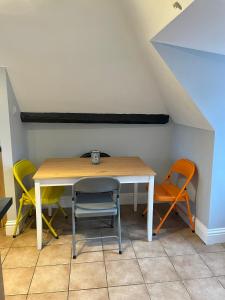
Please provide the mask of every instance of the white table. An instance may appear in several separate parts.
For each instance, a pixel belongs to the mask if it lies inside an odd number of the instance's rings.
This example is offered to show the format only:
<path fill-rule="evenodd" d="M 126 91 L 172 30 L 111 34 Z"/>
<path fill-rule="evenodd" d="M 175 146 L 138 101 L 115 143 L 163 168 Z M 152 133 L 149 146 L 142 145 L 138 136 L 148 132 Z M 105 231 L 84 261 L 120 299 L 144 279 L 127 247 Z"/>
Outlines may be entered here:
<path fill-rule="evenodd" d="M 148 183 L 148 200 L 147 227 L 147 236 L 148 242 L 152 240 L 153 207 L 154 181 L 155 172 L 138 157 L 107 157 L 105 158 L 101 158 L 101 163 L 98 165 L 92 165 L 89 158 L 65 158 L 49 159 L 44 162 L 37 171 L 33 178 L 35 182 L 36 210 L 37 238 L 37 248 L 42 249 L 42 218 L 41 214 L 42 210 L 40 190 L 42 186 L 72 186 L 81 178 L 85 177 L 108 176 L 116 178 L 120 181 L 121 184 L 129 183 L 133 183 L 135 187 L 134 191 L 136 195 L 134 197 L 136 204 L 137 200 L 138 183 Z"/>

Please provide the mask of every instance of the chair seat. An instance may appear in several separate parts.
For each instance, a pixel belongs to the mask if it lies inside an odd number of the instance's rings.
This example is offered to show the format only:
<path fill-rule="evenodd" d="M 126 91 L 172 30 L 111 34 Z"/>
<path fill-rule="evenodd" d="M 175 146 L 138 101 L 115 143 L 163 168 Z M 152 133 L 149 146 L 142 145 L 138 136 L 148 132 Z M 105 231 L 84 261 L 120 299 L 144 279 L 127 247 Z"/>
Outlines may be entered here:
<path fill-rule="evenodd" d="M 45 205 L 51 205 L 55 204 L 59 202 L 60 198 L 64 191 L 64 187 L 49 187 L 45 188 L 42 188 L 41 190 L 42 200 L 42 204 Z M 25 205 L 31 205 L 32 203 L 31 199 L 35 200 L 35 189 L 33 186 L 28 192 L 31 198 L 30 200 L 30 198 L 24 193 L 21 199 L 23 199 Z"/>
<path fill-rule="evenodd" d="M 86 216 L 93 217 L 115 215 L 117 214 L 117 208 L 116 204 L 113 200 L 112 195 L 112 193 L 82 193 L 77 195 L 77 200 L 75 208 L 75 216 L 78 217 L 88 217 Z"/>
<path fill-rule="evenodd" d="M 180 189 L 176 186 L 170 183 L 165 183 L 161 184 L 156 184 L 154 188 L 154 199 L 157 203 L 157 201 L 162 202 L 174 201 L 180 191 Z M 181 197 L 179 197 L 178 201 L 184 201 L 187 193 L 185 192 L 184 191 Z"/>

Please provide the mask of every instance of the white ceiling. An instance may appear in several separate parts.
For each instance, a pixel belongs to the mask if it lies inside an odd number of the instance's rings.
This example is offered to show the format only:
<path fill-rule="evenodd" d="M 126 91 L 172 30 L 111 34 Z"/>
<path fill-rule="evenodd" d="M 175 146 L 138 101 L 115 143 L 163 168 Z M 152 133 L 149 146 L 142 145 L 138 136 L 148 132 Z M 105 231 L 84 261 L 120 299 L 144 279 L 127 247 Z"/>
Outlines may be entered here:
<path fill-rule="evenodd" d="M 162 97 L 157 86 L 153 75 L 149 71 L 129 24 L 121 4 L 121 0 L 66 0 L 62 1 L 56 0 L 35 1 L 0 0 L 0 35 L 1 39 L 0 54 L 0 65 L 8 66 L 8 72 L 22 111 L 61 112 L 150 113 L 166 113 L 166 109 L 162 101 Z"/>
<path fill-rule="evenodd" d="M 174 0 L 66 0 L 62 1 L 58 0 L 0 0 L 0 35 L 1 39 L 0 54 L 0 65 L 7 66 L 9 75 L 22 111 L 57 112 L 88 112 L 123 113 L 169 113 L 175 122 L 190 126 L 207 129 L 211 128 L 209 124 L 185 90 L 149 41 L 155 37 L 161 41 L 180 42 L 179 38 L 184 36 L 177 29 L 176 21 L 185 19 L 184 23 L 186 27 L 193 31 L 198 27 L 197 17 L 201 10 L 193 10 L 194 5 L 204 4 L 206 0 L 180 0 L 184 10 L 182 15 L 180 10 L 173 8 Z M 195 26 L 189 26 L 192 14 L 196 20 Z M 190 15 L 189 10 L 195 12 Z"/>
<path fill-rule="evenodd" d="M 174 122 L 185 125 L 205 129 L 211 129 L 210 125 L 206 119 L 197 107 L 188 93 L 176 78 L 167 65 L 155 49 L 150 41 L 160 32 L 165 28 L 169 28 L 173 21 L 182 16 L 185 11 L 183 13 L 179 10 L 173 8 L 174 1 L 170 0 L 159 0 L 155 1 L 141 0 L 124 0 L 123 3 L 126 3 L 128 17 L 137 39 L 137 43 L 142 49 L 142 53 L 146 60 L 146 63 L 149 67 L 149 72 L 153 73 L 164 102 L 166 108 Z M 191 6 L 192 0 L 187 1 L 179 1 L 182 5 L 184 9 L 188 10 Z"/>
<path fill-rule="evenodd" d="M 224 36 L 225 24 L 225 0 L 195 0 L 189 7 L 154 38 L 154 41 L 162 42 L 179 46 L 189 48 L 220 54 L 225 54 L 225 40 Z"/>

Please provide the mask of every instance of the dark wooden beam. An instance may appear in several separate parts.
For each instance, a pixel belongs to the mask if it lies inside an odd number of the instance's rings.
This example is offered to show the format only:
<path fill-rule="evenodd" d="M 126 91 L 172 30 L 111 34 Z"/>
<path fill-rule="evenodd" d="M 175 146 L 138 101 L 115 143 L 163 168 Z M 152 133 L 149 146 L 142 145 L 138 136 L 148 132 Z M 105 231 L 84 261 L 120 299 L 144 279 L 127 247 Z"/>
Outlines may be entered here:
<path fill-rule="evenodd" d="M 99 123 L 122 124 L 166 124 L 169 120 L 169 116 L 164 114 L 114 114 L 92 113 L 39 113 L 25 112 L 21 112 L 21 118 L 22 122 L 43 123 Z"/>

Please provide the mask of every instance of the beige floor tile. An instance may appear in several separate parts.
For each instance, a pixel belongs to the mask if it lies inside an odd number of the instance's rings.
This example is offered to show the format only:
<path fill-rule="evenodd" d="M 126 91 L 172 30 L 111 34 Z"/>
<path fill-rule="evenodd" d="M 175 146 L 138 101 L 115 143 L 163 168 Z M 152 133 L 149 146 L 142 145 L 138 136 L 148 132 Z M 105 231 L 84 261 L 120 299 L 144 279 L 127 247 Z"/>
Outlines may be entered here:
<path fill-rule="evenodd" d="M 112 228 L 114 229 L 108 228 L 110 229 L 106 228 L 101 230 L 101 235 L 102 237 L 109 236 L 117 236 L 118 234 L 117 228 Z M 107 247 L 107 245 L 115 245 L 117 244 L 117 240 L 114 238 L 103 238 L 103 248 L 105 243 L 106 247 L 104 250 L 109 250 L 113 249 L 111 247 Z M 121 231 L 121 236 L 123 242 L 123 240 L 127 240 L 129 239 L 129 235 L 127 230 L 125 226 L 122 226 Z"/>
<path fill-rule="evenodd" d="M 224 288 L 225 288 L 225 276 L 219 276 L 221 277 L 217 277 L 217 278 Z"/>
<path fill-rule="evenodd" d="M 181 281 L 177 281 L 175 282 L 168 282 L 152 284 L 148 284 L 147 286 L 150 294 L 151 300 L 191 300 L 191 299 L 187 291 Z"/>
<path fill-rule="evenodd" d="M 178 232 L 178 233 L 182 235 L 185 239 L 192 238 L 190 237 L 196 236 L 196 234 L 192 232 L 192 230 L 188 227 L 184 227 L 186 228 L 182 228 L 176 231 Z"/>
<path fill-rule="evenodd" d="M 211 271 L 209 269 L 198 254 L 194 254 L 196 255 L 175 256 L 170 258 L 177 272 L 182 279 L 191 279 L 198 278 L 211 277 L 212 275 Z"/>
<path fill-rule="evenodd" d="M 37 265 L 39 266 L 50 265 L 69 264 L 71 259 L 72 254 L 71 249 L 71 245 L 69 244 L 64 244 L 60 245 L 53 245 L 44 247 L 41 251 L 40 254 Z"/>
<path fill-rule="evenodd" d="M 39 251 L 35 248 L 37 247 L 19 247 L 17 248 L 10 248 L 10 249 L 5 259 L 3 264 L 3 268 L 8 268 L 27 267 L 31 267 L 35 266 L 38 259 L 39 253 Z"/>
<path fill-rule="evenodd" d="M 8 295 L 27 294 L 33 274 L 34 270 L 33 266 L 32 268 L 24 268 L 8 269 L 4 269 L 3 272 L 3 276 L 5 292 L 6 295 Z"/>
<path fill-rule="evenodd" d="M 34 229 L 30 229 L 20 234 L 14 239 L 13 240 L 12 247 L 27 247 L 36 246 L 36 230 Z"/>
<path fill-rule="evenodd" d="M 131 260 L 110 261 L 106 261 L 106 266 L 108 285 L 111 286 L 126 285 L 139 284 L 143 283 L 143 279 L 137 260 L 133 259 Z"/>
<path fill-rule="evenodd" d="M 169 260 L 168 257 L 159 257 L 155 258 L 149 258 L 139 259 L 139 261 L 140 267 L 146 283 L 154 283 L 159 282 L 174 281 L 179 280 L 179 279 L 173 266 Z"/>
<path fill-rule="evenodd" d="M 70 283 L 69 289 L 70 287 L 70 290 L 78 290 L 83 289 L 100 288 L 105 287 L 107 286 L 106 279 L 105 267 L 103 262 L 95 262 L 93 263 L 72 264 L 71 266 Z"/>
<path fill-rule="evenodd" d="M 98 251 L 102 251 L 102 241 L 99 239 L 95 239 L 97 240 L 90 240 L 82 241 L 77 243 L 77 252 L 78 254 L 82 252 Z"/>
<path fill-rule="evenodd" d="M 72 242 L 72 235 L 70 234 L 61 234 L 59 233 L 61 232 L 57 231 L 59 235 L 59 238 L 57 239 L 53 237 L 50 233 L 46 234 L 43 235 L 43 244 L 46 245 L 54 245 L 67 244 L 71 244 Z"/>
<path fill-rule="evenodd" d="M 68 292 L 59 292 L 55 293 L 50 293 L 36 294 L 32 294 L 28 295 L 28 296 L 27 300 L 67 300 L 67 298 Z"/>
<path fill-rule="evenodd" d="M 57 265 L 55 266 L 47 266 L 37 267 L 35 270 L 34 276 L 31 285 L 29 293 L 41 293 L 54 292 L 65 291 L 68 289 L 69 279 L 69 269 L 70 271 L 69 265 Z"/>
<path fill-rule="evenodd" d="M 103 251 L 99 251 L 95 252 L 94 251 L 92 252 L 85 252 L 79 253 L 76 259 L 72 259 L 71 262 L 74 263 L 82 263 L 100 262 L 104 261 Z"/>
<path fill-rule="evenodd" d="M 103 250 L 117 250 L 118 248 L 118 241 L 114 238 L 111 238 L 107 239 L 102 239 L 103 246 Z M 126 248 L 127 247 L 131 246 L 131 241 L 128 239 L 122 239 L 122 246 Z"/>
<path fill-rule="evenodd" d="M 187 239 L 191 243 L 195 250 L 199 253 L 208 253 L 213 252 L 211 253 L 217 252 L 221 252 L 225 251 L 224 246 L 223 248 L 222 244 L 209 245 L 205 245 L 203 241 L 196 235 L 194 235 Z"/>
<path fill-rule="evenodd" d="M 139 258 L 150 257 L 154 257 L 167 256 L 161 244 L 158 240 L 154 240 L 151 242 L 144 241 L 138 240 L 133 240 L 132 243 L 137 257 Z"/>
<path fill-rule="evenodd" d="M 160 239 L 161 242 L 168 256 L 185 255 L 191 254 L 195 254 L 196 252 L 191 243 L 184 239 L 181 235 L 176 233 L 171 233 L 173 234 L 165 234 L 163 238 Z"/>
<path fill-rule="evenodd" d="M 150 300 L 150 298 L 147 290 L 145 285 L 131 285 L 127 286 L 111 287 L 110 286 L 109 291 L 110 300 L 139 300 L 137 299 L 146 300 Z"/>
<path fill-rule="evenodd" d="M 147 240 L 147 232 L 146 225 L 144 226 L 136 225 L 132 225 L 127 227 L 129 238 L 132 240 Z"/>
<path fill-rule="evenodd" d="M 5 296 L 5 300 L 26 300 L 27 296 L 28 295 L 17 295 L 13 296 Z"/>
<path fill-rule="evenodd" d="M 101 288 L 99 289 L 92 289 L 86 290 L 74 291 L 70 291 L 69 294 L 69 300 L 104 300 L 108 300 L 108 292 L 106 288 Z"/>
<path fill-rule="evenodd" d="M 105 260 L 115 260 L 128 259 L 132 259 L 136 258 L 135 253 L 133 249 L 132 244 L 130 240 L 124 240 L 122 243 L 122 254 L 119 254 L 118 243 L 115 244 L 115 247 L 110 250 L 103 251 L 105 252 L 104 253 Z M 106 246 L 103 241 L 103 248 L 104 250 L 104 245 Z M 106 248 L 110 247 L 108 243 Z"/>
<path fill-rule="evenodd" d="M 13 238 L 11 236 L 7 236 L 5 235 L 5 231 L 2 229 L 0 229 L 0 248 L 9 248 L 11 245 L 13 241 Z"/>
<path fill-rule="evenodd" d="M 190 295 L 193 300 L 224 300 L 225 298 L 225 290 L 221 285 L 216 278 L 206 278 L 204 279 L 200 279 L 183 281 Z"/>
<path fill-rule="evenodd" d="M 216 276 L 225 275 L 225 252 L 221 252 L 219 253 L 207 253 L 201 254 L 202 259 L 203 259 L 208 266 Z"/>
<path fill-rule="evenodd" d="M 9 250 L 9 248 L 0 248 L 1 263 L 3 263 L 4 260 Z"/>

